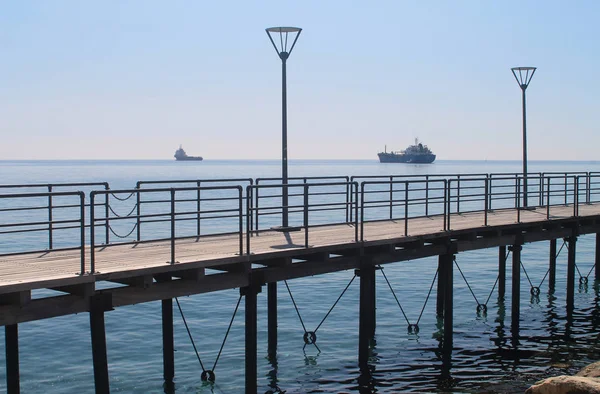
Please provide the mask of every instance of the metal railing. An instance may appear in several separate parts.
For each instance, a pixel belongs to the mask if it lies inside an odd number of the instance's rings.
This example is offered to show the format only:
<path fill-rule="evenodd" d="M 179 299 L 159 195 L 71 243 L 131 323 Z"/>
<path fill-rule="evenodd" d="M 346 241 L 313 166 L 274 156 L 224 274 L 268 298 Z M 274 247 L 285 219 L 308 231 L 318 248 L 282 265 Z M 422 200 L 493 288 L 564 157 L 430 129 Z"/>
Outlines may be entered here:
<path fill-rule="evenodd" d="M 317 183 L 302 183 L 296 184 L 288 183 L 288 206 L 284 207 L 280 204 L 282 184 L 259 184 L 246 187 L 247 210 L 246 217 L 255 217 L 253 228 L 251 221 L 247 220 L 246 235 L 246 251 L 250 253 L 251 237 L 265 231 L 279 230 L 280 218 L 286 207 L 289 215 L 289 226 L 292 231 L 299 230 L 304 230 L 304 247 L 309 247 L 309 232 L 311 227 L 328 226 L 339 224 L 354 224 L 354 239 L 358 242 L 358 223 L 357 219 L 358 205 L 350 201 L 348 194 L 355 195 L 354 202 L 358 193 L 358 182 L 326 182 L 331 178 L 321 177 Z M 266 224 L 262 227 L 259 226 L 259 218 L 262 216 L 274 217 L 272 220 L 265 220 Z M 274 191 L 274 193 L 262 195 L 261 200 L 255 197 L 260 191 Z M 349 221 L 349 211 L 354 211 L 355 221 Z M 335 213 L 340 213 L 340 218 L 334 220 Z"/>
<path fill-rule="evenodd" d="M 254 184 L 253 178 L 226 178 L 224 179 L 211 179 L 179 180 L 141 180 L 136 183 L 136 189 L 142 189 L 144 185 L 151 185 L 158 187 L 167 185 L 171 187 L 184 185 L 184 187 L 196 187 L 196 196 L 188 196 L 187 202 L 196 202 L 196 209 L 198 213 L 196 217 L 196 235 L 201 236 L 201 222 L 200 213 L 202 210 L 202 202 L 208 203 L 216 201 L 226 201 L 232 198 L 208 198 L 202 195 L 202 188 L 206 186 L 226 185 L 229 186 L 239 186 L 243 187 Z M 143 194 L 136 193 L 136 211 L 139 218 L 142 216 L 142 205 L 156 204 L 156 201 L 144 201 L 142 198 Z M 141 220 L 137 221 L 137 240 L 141 240 Z M 252 217 L 248 218 L 252 221 Z"/>
<path fill-rule="evenodd" d="M 0 222 L 0 236 L 6 240 L 2 244 L 22 245 L 22 238 L 15 238 L 19 236 L 48 232 L 48 249 L 41 249 L 34 247 L 24 250 L 23 246 L 13 249 L 5 246 L 5 252 L 0 252 L 0 256 L 7 256 L 26 253 L 41 253 L 50 251 L 80 250 L 80 274 L 85 274 L 85 196 L 83 192 L 54 192 L 50 193 L 13 193 L 0 195 L 0 214 L 10 213 L 11 219 Z M 60 214 L 46 218 L 38 214 L 47 210 L 47 206 L 39 205 L 43 201 L 47 201 L 51 199 L 68 200 L 58 205 L 54 205 L 51 211 L 59 210 Z M 61 240 L 62 246 L 55 246 L 52 235 L 57 233 L 66 234 Z M 37 246 L 39 238 L 33 237 L 31 244 Z M 23 215 L 14 215 L 14 213 L 27 213 Z"/>
<path fill-rule="evenodd" d="M 96 242 L 95 229 L 98 222 L 103 228 L 109 220 L 112 224 L 109 228 L 113 234 L 122 240 L 119 244 L 136 244 L 157 241 L 170 241 L 170 263 L 174 265 L 176 256 L 176 240 L 201 237 L 196 231 L 196 226 L 181 226 L 178 231 L 177 224 L 206 221 L 218 221 L 222 223 L 214 226 L 219 229 L 208 235 L 214 235 L 237 234 L 239 238 L 239 247 L 236 253 L 243 254 L 243 186 L 217 186 L 141 189 L 98 191 L 92 192 L 90 196 L 92 204 L 99 195 L 108 200 L 109 195 L 113 197 L 124 195 L 119 201 L 127 201 L 135 195 L 138 202 L 140 196 L 154 195 L 153 208 L 150 212 L 137 214 L 136 210 L 137 204 L 125 215 L 118 215 L 111 209 L 112 215 L 98 216 L 93 208 L 90 213 L 90 222 L 92 227 L 90 235 L 90 258 L 91 272 L 95 273 L 95 250 L 97 246 Z M 216 192 L 220 197 L 207 198 L 203 201 L 226 201 L 228 205 L 221 207 L 211 207 L 199 210 L 188 207 L 190 203 L 195 203 L 196 199 L 189 199 L 189 193 L 196 194 L 200 191 L 206 193 Z M 119 235 L 112 225 L 118 223 L 123 223 L 122 229 L 129 230 L 126 235 Z M 139 231 L 139 226 L 143 223 L 155 226 L 148 231 L 148 235 Z M 234 219 L 235 225 L 224 226 L 223 221 Z M 137 227 L 138 231 L 134 240 L 129 237 Z"/>
<path fill-rule="evenodd" d="M 171 247 L 171 263 L 176 262 L 176 240 L 228 234 L 237 237 L 236 254 L 252 253 L 252 238 L 266 231 L 273 231 L 280 224 L 284 209 L 281 204 L 283 185 L 273 178 L 222 180 L 140 181 L 135 189 L 111 191 L 107 183 L 88 183 L 25 185 L 0 185 L 0 189 L 6 193 L 0 194 L 0 255 L 57 250 L 82 249 L 81 273 L 85 272 L 84 246 L 88 227 L 91 250 L 91 272 L 95 272 L 96 249 L 100 245 L 120 245 L 169 240 Z M 379 221 L 398 221 L 401 229 L 398 236 L 410 236 L 413 219 L 438 218 L 439 231 L 451 231 L 458 215 L 481 212 L 481 226 L 489 226 L 490 214 L 513 209 L 516 223 L 521 222 L 526 208 L 524 204 L 523 176 L 519 174 L 463 174 L 452 177 L 446 174 L 419 176 L 303 177 L 288 183 L 288 210 L 291 230 L 303 231 L 304 241 L 299 247 L 309 248 L 312 228 L 346 224 L 355 242 L 365 241 L 367 234 L 366 224 Z M 572 207 L 571 216 L 578 216 L 581 205 L 600 202 L 600 173 L 552 173 L 528 174 L 528 202 L 549 220 L 553 219 L 554 207 Z M 100 187 L 104 189 L 90 191 L 88 203 L 84 192 L 60 191 L 55 189 L 70 187 Z M 165 188 L 148 188 L 144 185 L 180 184 L 185 186 Z M 42 187 L 51 192 L 17 192 Z M 87 223 L 85 209 L 90 209 Z"/>

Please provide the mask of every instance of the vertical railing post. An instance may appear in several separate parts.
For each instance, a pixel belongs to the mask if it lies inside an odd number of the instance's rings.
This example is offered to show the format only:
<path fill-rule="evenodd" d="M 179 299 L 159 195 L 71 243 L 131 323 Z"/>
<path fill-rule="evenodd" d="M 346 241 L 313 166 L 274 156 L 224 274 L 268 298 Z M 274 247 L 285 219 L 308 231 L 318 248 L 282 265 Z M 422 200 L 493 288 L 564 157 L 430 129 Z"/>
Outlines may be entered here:
<path fill-rule="evenodd" d="M 90 194 L 90 253 L 90 273 L 93 274 L 95 273 L 95 214 L 95 203 L 96 191 L 91 191 Z"/>
<path fill-rule="evenodd" d="M 345 177 L 346 183 L 345 187 L 346 189 L 346 196 L 345 194 L 346 200 L 346 208 L 345 212 L 346 218 L 346 223 L 350 223 L 348 222 L 351 221 L 350 214 L 351 210 L 350 203 L 350 190 L 349 177 L 347 176 Z"/>
<path fill-rule="evenodd" d="M 452 200 L 452 179 L 447 179 L 449 180 L 444 180 L 445 182 L 446 188 L 444 208 L 444 226 L 446 231 L 450 231 L 450 218 L 451 214 L 450 205 L 450 200 Z"/>
<path fill-rule="evenodd" d="M 491 212 L 492 208 L 492 204 L 493 188 L 493 177 L 486 175 L 486 179 L 489 179 L 489 192 L 488 197 L 489 201 L 488 204 L 488 208 Z"/>
<path fill-rule="evenodd" d="M 404 215 L 405 219 L 404 232 L 404 236 L 408 236 L 408 219 L 409 221 L 408 212 L 408 204 L 409 194 L 408 190 L 409 182 L 405 180 L 404 184 L 405 188 L 404 205 Z"/>
<path fill-rule="evenodd" d="M 364 241 L 364 219 L 365 199 L 364 191 L 365 187 L 365 182 L 361 182 L 361 205 L 360 226 L 360 242 Z"/>
<path fill-rule="evenodd" d="M 107 191 L 110 189 L 108 183 L 105 186 L 105 192 L 106 190 L 104 201 L 104 208 L 105 226 L 104 224 L 105 230 L 105 245 L 108 245 L 110 242 L 110 232 L 109 211 L 110 207 L 109 205 L 110 199 L 109 201 L 110 193 Z M 94 209 L 93 205 L 91 209 Z"/>
<path fill-rule="evenodd" d="M 457 209 L 457 213 L 460 213 L 460 203 L 461 189 L 460 191 L 461 184 L 460 179 L 460 175 L 458 175 L 457 178 L 457 199 L 456 203 Z"/>
<path fill-rule="evenodd" d="M 85 195 L 83 192 L 79 192 L 80 204 L 80 245 L 81 243 L 80 252 L 80 275 L 85 275 Z"/>
<path fill-rule="evenodd" d="M 48 194 L 49 192 L 48 199 L 48 228 L 49 232 L 48 237 L 48 246 L 49 250 L 53 250 L 53 208 L 52 189 L 52 185 L 48 185 Z"/>
<path fill-rule="evenodd" d="M 540 178 L 540 207 L 544 207 L 545 206 L 544 203 L 545 186 L 545 182 L 546 178 L 545 173 L 541 173 Z"/>
<path fill-rule="evenodd" d="M 238 224 L 239 238 L 239 255 L 242 256 L 244 251 L 243 238 L 243 187 L 239 185 L 237 186 L 238 194 L 238 211 L 239 219 Z M 246 218 L 246 221 L 248 221 L 248 218 Z"/>
<path fill-rule="evenodd" d="M 429 199 L 429 175 L 426 175 L 425 178 L 425 216 L 430 216 L 428 215 Z"/>
<path fill-rule="evenodd" d="M 551 195 L 551 177 L 548 177 L 547 180 L 547 190 L 546 205 L 547 203 L 546 210 L 547 210 L 546 215 L 548 221 L 550 219 L 550 215 Z"/>
<path fill-rule="evenodd" d="M 564 205 L 567 206 L 568 204 L 568 177 L 566 172 L 564 175 Z"/>
<path fill-rule="evenodd" d="M 253 211 L 254 207 L 253 207 L 251 202 L 253 186 L 249 184 L 246 188 L 246 198 L 247 200 L 246 205 L 247 217 L 253 216 Z M 246 254 L 249 255 L 250 253 L 250 249 L 251 227 L 250 222 L 248 219 L 246 222 Z M 258 184 L 256 187 L 257 194 L 258 192 Z"/>
<path fill-rule="evenodd" d="M 309 220 L 308 216 L 309 196 L 308 192 L 309 190 L 309 185 L 305 183 L 304 186 L 304 207 L 303 218 L 305 234 L 305 248 L 309 248 L 309 225 L 308 220 Z"/>
<path fill-rule="evenodd" d="M 394 177 L 390 176 L 389 193 L 389 219 L 392 220 L 393 218 L 393 178 Z"/>
<path fill-rule="evenodd" d="M 521 212 L 520 199 L 518 194 L 515 202 L 516 202 L 517 207 L 516 205 L 517 217 L 517 223 L 520 223 L 521 221 Z M 521 186 L 521 179 L 519 178 L 517 178 L 517 189 L 520 190 Z"/>
<path fill-rule="evenodd" d="M 136 236 L 138 243 L 141 239 L 141 184 L 138 182 L 136 186 L 137 191 L 136 194 L 136 217 L 137 215 L 136 222 Z"/>
<path fill-rule="evenodd" d="M 175 264 L 175 189 L 171 187 L 170 191 L 171 201 L 171 210 L 170 214 L 171 220 L 170 222 L 171 226 L 171 240 L 170 238 L 171 244 L 171 259 L 170 264 Z"/>
<path fill-rule="evenodd" d="M 573 206 L 574 204 L 573 211 L 573 216 L 576 217 L 578 216 L 579 193 L 579 176 L 575 176 L 574 179 L 574 188 L 573 186 L 574 191 Z"/>
<path fill-rule="evenodd" d="M 258 179 L 256 183 L 256 188 L 254 192 L 254 196 L 255 206 L 253 202 L 252 205 L 255 217 L 254 223 L 255 227 L 254 226 L 255 230 L 258 230 L 259 226 L 259 188 L 259 184 Z"/>
<path fill-rule="evenodd" d="M 516 176 L 515 174 L 515 208 L 519 207 L 519 202 L 516 200 L 519 200 L 521 191 L 520 190 L 520 181 L 517 174 Z"/>
<path fill-rule="evenodd" d="M 485 190 L 484 193 L 485 197 L 484 204 L 484 225 L 488 227 L 488 220 L 489 200 L 488 202 L 489 194 L 489 189 L 488 191 L 489 183 L 487 176 L 485 179 L 484 186 Z"/>
<path fill-rule="evenodd" d="M 354 189 L 354 194 L 355 198 L 354 207 L 355 213 L 354 217 L 355 223 L 354 222 L 355 228 L 355 242 L 358 242 L 359 238 L 359 232 L 358 219 L 359 221 L 358 214 L 358 183 L 353 181 L 352 185 Z"/>
<path fill-rule="evenodd" d="M 199 237 L 201 234 L 201 213 L 200 215 L 201 207 L 201 188 L 200 190 L 201 185 L 201 181 L 199 179 L 197 182 L 197 236 Z"/>

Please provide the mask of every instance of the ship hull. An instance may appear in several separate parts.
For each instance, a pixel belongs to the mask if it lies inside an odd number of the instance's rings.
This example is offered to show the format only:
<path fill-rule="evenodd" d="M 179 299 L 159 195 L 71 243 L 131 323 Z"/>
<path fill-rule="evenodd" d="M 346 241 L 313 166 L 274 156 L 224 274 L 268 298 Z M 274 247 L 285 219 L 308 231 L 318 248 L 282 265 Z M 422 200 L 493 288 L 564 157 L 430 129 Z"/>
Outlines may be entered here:
<path fill-rule="evenodd" d="M 176 161 L 201 161 L 204 159 L 201 157 L 188 156 L 186 157 L 176 157 Z"/>
<path fill-rule="evenodd" d="M 416 155 L 412 154 L 405 154 L 387 153 L 378 153 L 380 163 L 399 163 L 422 164 L 429 164 L 435 161 L 436 155 L 434 154 L 420 154 Z"/>

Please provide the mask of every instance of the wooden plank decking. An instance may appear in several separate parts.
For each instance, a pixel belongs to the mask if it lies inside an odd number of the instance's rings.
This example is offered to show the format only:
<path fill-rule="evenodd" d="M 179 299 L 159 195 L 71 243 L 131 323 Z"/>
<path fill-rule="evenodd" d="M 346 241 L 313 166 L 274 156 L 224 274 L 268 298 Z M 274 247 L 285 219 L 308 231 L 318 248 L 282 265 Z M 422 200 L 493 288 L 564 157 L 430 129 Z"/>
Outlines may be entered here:
<path fill-rule="evenodd" d="M 331 248 L 356 247 L 354 226 L 342 224 L 309 228 L 309 250 L 304 248 L 305 230 L 287 233 L 268 231 L 252 237 L 250 243 L 251 255 L 239 255 L 239 235 L 201 237 L 196 239 L 181 239 L 176 241 L 176 264 L 170 265 L 170 241 L 149 242 L 132 245 L 114 245 L 96 248 L 96 272 L 92 275 L 80 275 L 80 250 L 34 253 L 0 257 L 0 294 L 89 283 L 104 280 L 115 280 L 172 271 L 180 271 L 188 269 L 218 267 L 243 262 L 260 262 L 261 258 L 272 258 L 279 255 L 288 257 Z M 505 226 L 518 226 L 516 209 L 488 212 L 488 227 L 484 227 L 484 212 L 476 212 L 451 215 L 450 233 L 460 233 L 466 230 L 486 228 L 491 230 Z M 405 238 L 405 220 L 389 220 L 364 223 L 364 239 L 365 245 Z M 408 238 L 447 235 L 443 230 L 443 215 L 409 219 L 408 226 Z M 521 223 L 546 223 L 546 207 L 528 211 L 521 210 Z M 551 208 L 551 220 L 567 219 L 573 216 L 573 206 L 557 206 Z M 600 203 L 579 206 L 579 217 L 591 217 L 600 215 Z M 86 250 L 86 270 L 90 269 L 90 251 L 88 246 Z M 247 246 L 244 234 L 244 253 Z"/>

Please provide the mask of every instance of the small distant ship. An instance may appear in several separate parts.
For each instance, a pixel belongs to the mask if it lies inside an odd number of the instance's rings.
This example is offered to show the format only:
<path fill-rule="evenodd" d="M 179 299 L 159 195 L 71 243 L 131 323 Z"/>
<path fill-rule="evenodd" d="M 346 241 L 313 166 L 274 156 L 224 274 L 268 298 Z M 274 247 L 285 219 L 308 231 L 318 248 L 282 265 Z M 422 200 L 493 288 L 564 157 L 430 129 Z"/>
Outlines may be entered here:
<path fill-rule="evenodd" d="M 176 151 L 174 156 L 177 161 L 202 161 L 204 157 L 198 156 L 188 156 L 184 150 L 183 149 L 181 145 L 180 145 L 179 149 Z"/>
<path fill-rule="evenodd" d="M 415 139 L 415 144 L 408 147 L 403 151 L 397 152 L 391 151 L 387 153 L 387 145 L 383 152 L 378 153 L 378 156 L 381 163 L 413 163 L 426 164 L 431 163 L 435 160 L 436 156 L 429 148 L 418 141 L 418 139 Z"/>

